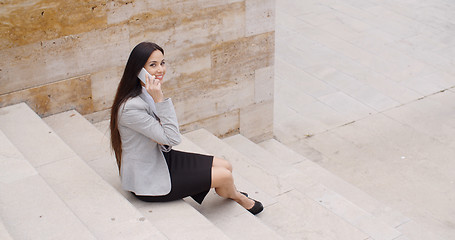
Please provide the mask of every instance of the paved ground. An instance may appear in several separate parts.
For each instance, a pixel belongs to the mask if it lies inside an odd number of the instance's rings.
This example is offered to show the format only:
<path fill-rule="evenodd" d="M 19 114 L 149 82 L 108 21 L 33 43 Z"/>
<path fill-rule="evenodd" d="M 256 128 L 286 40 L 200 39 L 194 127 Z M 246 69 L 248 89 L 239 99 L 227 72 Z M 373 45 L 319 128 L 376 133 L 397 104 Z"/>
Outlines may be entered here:
<path fill-rule="evenodd" d="M 277 139 L 355 185 L 379 200 L 416 221 L 427 225 L 429 229 L 440 234 L 442 239 L 455 239 L 455 2 L 451 0 L 405 0 L 401 1 L 381 0 L 277 0 L 276 20 L 275 123 L 275 134 Z"/>

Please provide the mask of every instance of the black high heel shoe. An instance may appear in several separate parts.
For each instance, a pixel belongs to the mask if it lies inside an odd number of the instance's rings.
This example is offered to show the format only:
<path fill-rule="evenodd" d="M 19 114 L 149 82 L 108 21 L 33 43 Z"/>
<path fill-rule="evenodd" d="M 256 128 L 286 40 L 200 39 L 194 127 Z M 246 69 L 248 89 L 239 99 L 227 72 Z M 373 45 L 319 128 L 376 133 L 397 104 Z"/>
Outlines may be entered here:
<path fill-rule="evenodd" d="M 255 215 L 263 211 L 263 206 L 261 202 L 255 200 L 250 198 L 250 199 L 254 201 L 255 203 L 252 208 L 248 209 L 247 210 L 254 215 Z"/>
<path fill-rule="evenodd" d="M 256 199 L 249 198 L 247 193 L 243 192 L 239 192 L 242 194 L 255 202 L 255 203 L 252 208 L 248 209 L 247 210 L 254 215 L 255 215 L 263 211 L 263 206 L 261 202 L 254 200 Z"/>

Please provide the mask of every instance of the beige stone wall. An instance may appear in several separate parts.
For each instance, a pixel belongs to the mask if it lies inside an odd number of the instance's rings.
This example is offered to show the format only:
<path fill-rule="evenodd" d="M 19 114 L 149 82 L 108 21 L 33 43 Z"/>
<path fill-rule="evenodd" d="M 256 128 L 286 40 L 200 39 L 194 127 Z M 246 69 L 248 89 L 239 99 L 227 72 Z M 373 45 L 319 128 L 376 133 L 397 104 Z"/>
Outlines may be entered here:
<path fill-rule="evenodd" d="M 107 117 L 112 100 L 125 63 L 132 48 L 141 41 L 154 41 L 165 49 L 168 68 L 164 94 L 173 98 L 183 132 L 203 127 L 218 135 L 223 136 L 239 132 L 254 140 L 260 140 L 272 136 L 273 109 L 274 17 L 274 0 L 158 0 L 154 1 L 140 0 L 111 1 L 105 0 L 83 0 L 79 1 L 63 0 L 17 0 L 13 1 L 0 1 L 0 107 L 25 101 L 42 117 L 74 108 L 95 122 Z"/>

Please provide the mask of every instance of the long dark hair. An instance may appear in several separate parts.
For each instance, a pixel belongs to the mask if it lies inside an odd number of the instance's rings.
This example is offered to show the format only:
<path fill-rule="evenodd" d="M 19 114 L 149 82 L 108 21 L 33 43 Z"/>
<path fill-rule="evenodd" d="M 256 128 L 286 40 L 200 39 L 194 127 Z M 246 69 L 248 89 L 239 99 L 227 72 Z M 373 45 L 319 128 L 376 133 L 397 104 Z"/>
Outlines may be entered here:
<path fill-rule="evenodd" d="M 120 173 L 121 169 L 122 143 L 118 127 L 118 115 L 120 107 L 124 102 L 130 98 L 138 96 L 142 92 L 140 81 L 137 76 L 140 71 L 152 53 L 157 50 L 161 51 L 164 56 L 164 51 L 161 47 L 154 43 L 148 42 L 140 42 L 131 52 L 129 57 L 122 77 L 118 86 L 111 110 L 110 126 L 111 136 L 111 146 L 114 151 Z"/>

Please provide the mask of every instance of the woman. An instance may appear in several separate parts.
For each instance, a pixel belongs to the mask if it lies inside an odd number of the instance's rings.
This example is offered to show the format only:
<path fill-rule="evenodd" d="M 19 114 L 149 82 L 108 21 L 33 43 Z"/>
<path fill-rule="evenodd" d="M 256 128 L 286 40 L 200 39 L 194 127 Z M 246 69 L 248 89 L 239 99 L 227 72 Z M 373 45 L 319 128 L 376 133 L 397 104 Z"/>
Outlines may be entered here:
<path fill-rule="evenodd" d="M 254 199 L 248 198 L 247 194 L 236 190 L 232 174 L 232 166 L 228 161 L 211 156 L 172 150 L 172 146 L 178 145 L 181 141 L 177 119 L 171 98 L 164 98 L 161 88 L 166 71 L 164 56 L 164 50 L 155 43 L 142 42 L 133 49 L 129 57 L 112 106 L 110 126 L 111 132 L 111 145 L 115 153 L 122 182 L 123 189 L 131 192 L 140 200 L 153 202 L 170 201 L 190 196 L 200 204 L 211 188 L 215 188 L 216 193 L 223 197 L 232 199 L 253 214 L 257 214 L 263 210 L 262 204 Z M 145 85 L 137 76 L 143 67 L 152 77 L 146 76 Z"/>

